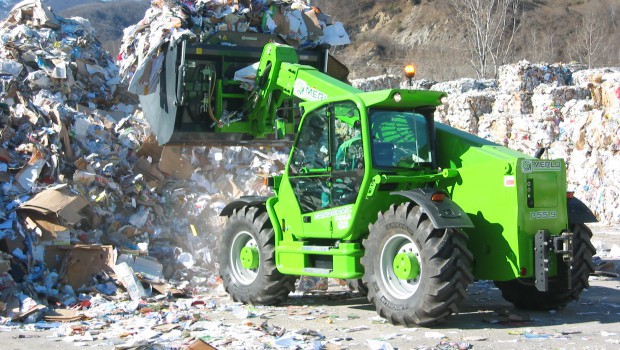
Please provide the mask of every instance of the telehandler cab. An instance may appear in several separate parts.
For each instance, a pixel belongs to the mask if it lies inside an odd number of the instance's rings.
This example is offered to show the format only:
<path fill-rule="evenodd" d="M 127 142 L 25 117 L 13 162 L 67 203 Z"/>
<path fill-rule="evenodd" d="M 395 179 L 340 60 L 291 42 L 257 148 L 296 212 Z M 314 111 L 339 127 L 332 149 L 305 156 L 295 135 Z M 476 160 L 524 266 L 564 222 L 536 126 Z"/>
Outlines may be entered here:
<path fill-rule="evenodd" d="M 209 42 L 191 43 L 184 41 L 169 48 L 158 93 L 140 97 L 146 114 L 161 143 L 188 143 L 230 145 L 288 144 L 291 154 L 283 174 L 269 178 L 274 194 L 270 197 L 242 197 L 226 206 L 220 214 L 228 219 L 218 245 L 219 273 L 232 300 L 250 304 L 273 305 L 283 302 L 294 289 L 298 276 L 315 276 L 345 279 L 366 295 L 379 314 L 395 325 L 430 325 L 456 312 L 474 278 L 494 281 L 506 299 L 519 307 L 534 309 L 557 309 L 577 298 L 588 285 L 594 251 L 586 223 L 597 221 L 587 207 L 567 191 L 565 162 L 561 159 L 538 159 L 501 146 L 434 121 L 433 115 L 447 95 L 443 92 L 402 89 L 363 92 L 348 85 L 341 66 L 325 51 L 299 51 L 258 35 L 248 43 L 238 36 L 239 46 L 223 46 Z M 260 58 L 253 92 L 244 92 L 231 78 L 231 68 L 238 69 Z"/>

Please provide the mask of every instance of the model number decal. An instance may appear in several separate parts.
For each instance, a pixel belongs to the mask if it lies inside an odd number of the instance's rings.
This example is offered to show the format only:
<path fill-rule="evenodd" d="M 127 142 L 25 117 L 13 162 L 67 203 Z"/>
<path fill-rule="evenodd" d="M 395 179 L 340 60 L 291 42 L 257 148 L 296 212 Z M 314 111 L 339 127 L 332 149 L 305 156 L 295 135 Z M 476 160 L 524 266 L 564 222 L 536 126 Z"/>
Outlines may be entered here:
<path fill-rule="evenodd" d="M 542 211 L 536 211 L 530 212 L 530 219 L 534 220 L 547 219 L 553 219 L 557 218 L 557 212 L 553 210 L 551 211 L 544 210 Z"/>

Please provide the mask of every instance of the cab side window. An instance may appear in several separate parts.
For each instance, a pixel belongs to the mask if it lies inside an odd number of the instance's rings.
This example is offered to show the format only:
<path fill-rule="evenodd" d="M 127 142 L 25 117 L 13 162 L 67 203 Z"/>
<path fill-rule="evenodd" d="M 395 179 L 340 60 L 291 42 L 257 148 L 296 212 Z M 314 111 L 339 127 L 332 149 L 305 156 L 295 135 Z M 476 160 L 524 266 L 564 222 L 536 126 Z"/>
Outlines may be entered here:
<path fill-rule="evenodd" d="M 364 154 L 362 146 L 360 112 L 352 101 L 344 101 L 326 105 L 310 112 L 304 117 L 294 149 L 289 168 L 289 180 L 295 192 L 302 213 L 308 213 L 332 207 L 354 203 L 357 198 L 364 170 Z"/>
<path fill-rule="evenodd" d="M 307 115 L 301 127 L 291 162 L 291 174 L 297 174 L 312 171 L 327 170 L 329 163 L 329 127 L 328 108 L 325 106 L 314 111 Z"/>
<path fill-rule="evenodd" d="M 309 213 L 330 207 L 331 200 L 330 196 L 329 153 L 329 127 L 328 106 L 324 106 L 309 113 L 303 120 L 294 149 L 289 169 L 289 179 L 293 188 L 302 213 Z"/>
<path fill-rule="evenodd" d="M 356 106 L 352 102 L 347 102 L 335 106 L 335 123 L 334 127 L 335 137 L 334 141 L 336 153 L 334 157 L 335 161 L 334 170 L 351 170 L 360 169 L 364 166 L 362 142 L 361 137 L 361 128 L 359 112 Z"/>
<path fill-rule="evenodd" d="M 364 170 L 364 153 L 361 135 L 361 123 L 359 111 L 354 103 L 350 101 L 346 101 L 334 105 L 334 114 L 335 118 L 334 127 L 334 145 L 333 149 L 335 150 L 334 160 L 332 192 L 331 198 L 334 206 L 338 206 L 355 203 L 358 195 Z"/>

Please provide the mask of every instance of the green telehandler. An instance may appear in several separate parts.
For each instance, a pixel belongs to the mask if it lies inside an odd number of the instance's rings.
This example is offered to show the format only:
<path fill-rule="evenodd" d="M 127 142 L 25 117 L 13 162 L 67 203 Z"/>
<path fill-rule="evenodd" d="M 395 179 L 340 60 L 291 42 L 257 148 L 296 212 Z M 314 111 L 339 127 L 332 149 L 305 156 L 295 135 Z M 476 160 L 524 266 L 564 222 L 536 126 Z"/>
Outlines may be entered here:
<path fill-rule="evenodd" d="M 218 262 L 225 289 L 235 301 L 269 306 L 283 302 L 294 289 L 298 276 L 320 276 L 347 280 L 368 297 L 380 316 L 397 325 L 431 325 L 456 312 L 466 296 L 467 285 L 476 280 L 493 280 L 505 299 L 522 308 L 549 310 L 563 307 L 588 287 L 588 275 L 593 271 L 591 233 L 585 223 L 597 221 L 589 209 L 566 189 L 566 163 L 561 159 L 542 159 L 520 153 L 434 121 L 434 113 L 447 96 L 444 92 L 402 89 L 363 92 L 346 83 L 347 70 L 324 50 L 297 50 L 261 34 L 230 34 L 235 45 L 223 46 L 215 41 L 185 42 L 169 46 L 157 93 L 140 97 L 145 113 L 161 144 L 242 145 L 276 144 L 290 146 L 290 156 L 283 174 L 268 179 L 274 195 L 267 197 L 246 196 L 229 203 L 220 214 L 228 218 L 218 243 Z M 254 90 L 245 92 L 232 77 L 232 72 L 258 61 Z"/>

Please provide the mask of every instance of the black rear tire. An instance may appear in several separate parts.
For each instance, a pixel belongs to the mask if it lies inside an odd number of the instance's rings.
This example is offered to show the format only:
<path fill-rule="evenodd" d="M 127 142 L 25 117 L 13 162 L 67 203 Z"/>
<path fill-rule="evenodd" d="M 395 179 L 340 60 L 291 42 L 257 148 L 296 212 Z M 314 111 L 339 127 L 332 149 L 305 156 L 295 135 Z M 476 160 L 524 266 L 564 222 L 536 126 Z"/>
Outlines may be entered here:
<path fill-rule="evenodd" d="M 529 310 L 550 310 L 563 308 L 570 302 L 577 299 L 583 290 L 589 287 L 588 277 L 594 270 L 592 258 L 596 251 L 591 242 L 592 232 L 585 224 L 575 224 L 570 227 L 573 237 L 573 257 L 571 277 L 571 289 L 568 288 L 568 265 L 558 257 L 558 276 L 549 279 L 549 291 L 541 292 L 536 289 L 533 279 L 516 279 L 508 281 L 495 281 L 495 285 L 501 290 L 503 298 L 512 303 L 518 308 Z"/>
<path fill-rule="evenodd" d="M 368 295 L 368 289 L 366 285 L 364 284 L 362 279 L 350 279 L 352 280 L 347 280 L 348 287 L 352 290 L 358 292 L 361 296 L 365 296 L 364 297 Z"/>
<path fill-rule="evenodd" d="M 458 311 L 457 305 L 466 298 L 466 287 L 473 279 L 471 268 L 473 257 L 466 246 L 467 236 L 461 229 L 435 229 L 430 219 L 419 206 L 412 203 L 405 203 L 397 206 L 393 205 L 384 213 L 380 213 L 376 222 L 370 225 L 369 237 L 363 243 L 366 250 L 362 261 L 365 271 L 363 281 L 368 289 L 368 300 L 374 304 L 379 315 L 395 325 L 403 325 L 408 326 L 433 324 Z M 412 269 L 402 269 L 399 276 L 397 262 L 404 256 L 409 265 L 418 265 L 418 273 L 408 274 L 403 278 L 402 271 L 411 271 Z"/>
<path fill-rule="evenodd" d="M 295 288 L 295 282 L 296 276 L 284 275 L 277 270 L 275 260 L 274 230 L 264 208 L 250 207 L 246 206 L 234 211 L 229 218 L 218 247 L 218 261 L 220 265 L 220 275 L 223 281 L 224 288 L 234 301 L 256 305 L 275 305 L 284 301 Z M 250 247 L 258 254 L 255 259 L 259 266 L 247 267 L 243 265 L 241 254 L 244 247 Z"/>

